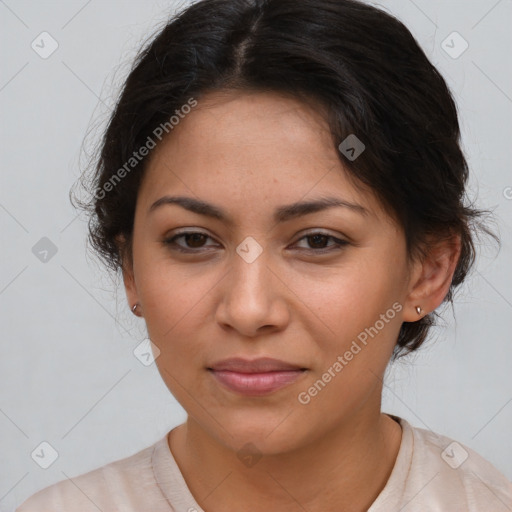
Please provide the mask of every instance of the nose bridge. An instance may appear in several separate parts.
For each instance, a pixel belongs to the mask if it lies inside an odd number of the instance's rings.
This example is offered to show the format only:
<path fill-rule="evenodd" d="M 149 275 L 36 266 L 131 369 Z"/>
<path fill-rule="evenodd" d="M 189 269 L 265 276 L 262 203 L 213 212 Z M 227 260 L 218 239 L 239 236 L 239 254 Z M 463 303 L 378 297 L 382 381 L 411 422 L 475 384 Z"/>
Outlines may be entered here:
<path fill-rule="evenodd" d="M 236 254 L 233 254 L 233 259 L 231 264 L 232 276 L 230 284 L 230 289 L 236 298 L 247 301 L 253 305 L 262 304 L 270 298 L 271 290 L 271 273 L 267 267 L 269 253 L 261 248 L 256 247 L 254 242 L 250 241 L 244 241 L 237 247 Z"/>
<path fill-rule="evenodd" d="M 262 247 L 253 240 L 246 240 L 237 247 L 233 254 L 228 277 L 225 283 L 224 296 L 217 314 L 217 320 L 224 325 L 228 325 L 247 336 L 254 336 L 260 327 L 266 326 L 281 327 L 286 320 L 286 308 L 277 304 L 282 298 L 276 288 L 276 281 L 271 271 L 267 266 L 269 262 L 270 252 L 264 251 Z"/>

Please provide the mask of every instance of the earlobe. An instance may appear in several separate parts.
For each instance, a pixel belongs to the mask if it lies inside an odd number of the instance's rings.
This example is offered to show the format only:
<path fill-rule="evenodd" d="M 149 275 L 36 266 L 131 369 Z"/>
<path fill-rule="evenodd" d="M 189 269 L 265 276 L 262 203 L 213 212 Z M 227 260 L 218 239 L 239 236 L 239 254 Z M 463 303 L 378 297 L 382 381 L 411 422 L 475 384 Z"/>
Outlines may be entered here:
<path fill-rule="evenodd" d="M 133 267 L 126 264 L 123 268 L 123 280 L 128 304 L 132 312 L 135 316 L 142 317 L 142 308 L 139 301 L 138 296 L 137 290 L 133 273 Z"/>
<path fill-rule="evenodd" d="M 449 291 L 461 251 L 461 241 L 459 235 L 455 235 L 448 239 L 440 241 L 430 245 L 424 258 L 416 263 L 414 275 L 404 309 L 403 320 L 407 322 L 415 322 L 437 308 L 443 301 Z"/>
<path fill-rule="evenodd" d="M 143 316 L 141 311 L 140 310 L 140 305 L 137 301 L 137 303 L 135 303 L 131 309 L 132 313 L 136 316 L 141 317 Z"/>
<path fill-rule="evenodd" d="M 138 298 L 137 288 L 135 283 L 132 260 L 128 255 L 126 244 L 126 240 L 123 235 L 118 235 L 116 238 L 116 242 L 119 248 L 119 252 L 121 259 L 121 267 L 126 296 L 127 298 L 128 304 L 132 312 L 137 316 L 141 316 L 141 309 Z"/>

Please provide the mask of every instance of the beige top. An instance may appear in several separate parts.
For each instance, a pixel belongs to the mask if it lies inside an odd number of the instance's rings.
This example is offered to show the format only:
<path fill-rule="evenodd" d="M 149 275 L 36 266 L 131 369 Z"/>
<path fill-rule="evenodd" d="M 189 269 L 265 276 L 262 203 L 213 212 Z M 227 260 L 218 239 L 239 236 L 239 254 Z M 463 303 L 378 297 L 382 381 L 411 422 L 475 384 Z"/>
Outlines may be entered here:
<path fill-rule="evenodd" d="M 488 462 L 469 448 L 441 435 L 420 428 L 412 427 L 405 419 L 395 418 L 400 422 L 403 433 L 399 452 L 388 482 L 368 512 L 485 512 L 512 512 L 512 484 Z M 131 456 L 111 463 L 70 480 L 64 480 L 45 488 L 32 496 L 19 507 L 15 512 L 125 512 L 204 512 L 192 495 L 169 448 L 166 435 L 156 443 Z"/>

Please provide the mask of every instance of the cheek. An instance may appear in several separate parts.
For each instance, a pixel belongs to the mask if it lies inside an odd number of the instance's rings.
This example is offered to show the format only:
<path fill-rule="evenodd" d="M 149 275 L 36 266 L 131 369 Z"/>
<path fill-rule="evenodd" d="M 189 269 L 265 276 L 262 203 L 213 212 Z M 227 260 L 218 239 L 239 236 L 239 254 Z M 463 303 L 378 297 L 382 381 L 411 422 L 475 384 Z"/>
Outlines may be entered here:
<path fill-rule="evenodd" d="M 188 321 L 189 316 L 208 292 L 208 281 L 194 276 L 191 271 L 191 266 L 180 265 L 173 263 L 169 256 L 153 242 L 148 242 L 146 248 L 155 244 L 155 248 L 144 250 L 142 243 L 140 244 L 135 267 L 136 285 L 140 300 L 143 305 L 144 317 L 150 337 L 155 343 L 165 345 L 167 339 L 180 325 Z"/>
<path fill-rule="evenodd" d="M 144 307 L 144 316 L 147 322 L 155 327 L 168 328 L 195 308 L 195 307 L 208 292 L 213 284 L 206 266 L 201 264 L 179 261 L 171 255 L 171 251 L 161 244 L 156 233 L 151 233 L 148 229 L 134 244 L 135 273 L 137 289 Z"/>
<path fill-rule="evenodd" d="M 211 315 L 205 309 L 208 295 L 215 283 L 206 278 L 198 279 L 170 267 L 165 271 L 146 273 L 144 277 L 144 283 L 141 288 L 141 296 L 145 309 L 145 320 L 150 334 L 164 346 L 176 340 L 180 340 L 186 337 L 190 344 L 194 339 L 193 334 L 198 332 Z"/>
<path fill-rule="evenodd" d="M 211 340 L 206 335 L 206 325 L 212 322 L 211 313 L 205 310 L 208 292 L 211 288 L 205 280 L 193 279 L 183 273 L 177 272 L 175 268 L 170 267 L 165 271 L 146 272 L 141 294 L 145 309 L 144 315 L 149 337 L 160 351 L 156 364 L 163 379 L 169 389 L 180 403 L 187 403 L 190 399 L 188 393 L 197 388 L 197 373 L 206 363 L 206 357 Z"/>
<path fill-rule="evenodd" d="M 374 324 L 381 314 L 385 314 L 395 302 L 401 299 L 399 288 L 400 278 L 395 268 L 387 267 L 381 259 L 368 257 L 365 259 L 361 258 L 342 267 L 325 271 L 325 276 L 314 275 L 302 276 L 297 275 L 295 279 L 294 290 L 308 308 L 325 326 L 332 336 L 340 340 L 345 340 L 356 335 L 365 328 Z"/>
<path fill-rule="evenodd" d="M 298 400 L 300 404 L 308 403 L 304 410 L 319 417 L 341 418 L 353 411 L 371 397 L 375 397 L 392 353 L 401 324 L 400 316 L 401 304 L 394 296 L 396 292 L 394 283 L 376 272 L 357 273 L 355 272 L 323 287 L 324 296 L 318 291 L 309 297 L 318 305 L 318 315 L 322 320 L 322 324 L 329 326 L 328 335 L 324 335 L 326 331 L 310 314 L 311 322 L 307 328 L 313 341 L 311 348 L 316 354 L 317 364 L 309 382 L 299 390 L 302 394 Z"/>
<path fill-rule="evenodd" d="M 392 353 L 401 325 L 400 266 L 387 266 L 383 258 L 371 257 L 368 251 L 367 256 L 331 275 L 330 279 L 319 285 L 316 279 L 301 280 L 302 291 L 311 290 L 306 303 L 314 309 L 316 317 L 310 314 L 311 322 L 306 328 L 314 342 L 312 348 L 316 353 L 317 366 L 310 382 L 311 388 L 303 389 L 306 393 L 306 399 L 311 397 L 308 389 L 316 396 L 312 410 L 316 408 L 333 414 L 333 407 L 340 415 L 354 407 L 372 393 L 379 384 Z"/>

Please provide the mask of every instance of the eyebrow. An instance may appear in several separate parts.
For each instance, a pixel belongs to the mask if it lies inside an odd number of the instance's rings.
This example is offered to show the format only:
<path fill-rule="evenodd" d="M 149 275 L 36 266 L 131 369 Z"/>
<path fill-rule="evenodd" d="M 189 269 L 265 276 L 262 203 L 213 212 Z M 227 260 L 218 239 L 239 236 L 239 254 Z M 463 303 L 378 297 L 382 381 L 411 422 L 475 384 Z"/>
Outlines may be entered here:
<path fill-rule="evenodd" d="M 335 207 L 343 207 L 365 216 L 369 214 L 368 210 L 362 206 L 336 197 L 322 197 L 314 200 L 298 202 L 276 208 L 274 215 L 274 221 L 278 223 L 285 222 L 298 217 Z M 210 203 L 190 197 L 182 196 L 163 196 L 152 204 L 148 210 L 148 214 L 165 205 L 178 205 L 191 212 L 213 218 L 229 224 L 233 224 L 233 219 L 224 211 L 219 207 Z"/>

